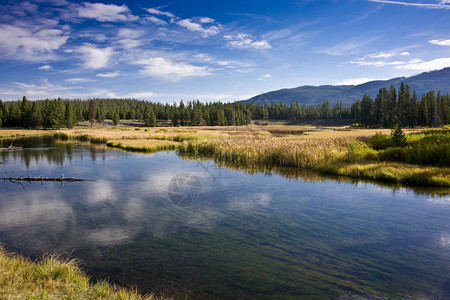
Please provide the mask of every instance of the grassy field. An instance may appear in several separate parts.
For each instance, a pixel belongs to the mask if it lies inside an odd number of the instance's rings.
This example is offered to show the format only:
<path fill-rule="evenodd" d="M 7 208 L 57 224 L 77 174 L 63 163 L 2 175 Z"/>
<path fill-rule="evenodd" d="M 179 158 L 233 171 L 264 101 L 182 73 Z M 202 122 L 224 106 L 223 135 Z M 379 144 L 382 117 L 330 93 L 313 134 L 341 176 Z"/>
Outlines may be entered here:
<path fill-rule="evenodd" d="M 135 291 L 123 289 L 103 281 L 92 284 L 89 279 L 78 266 L 77 261 L 64 259 L 58 256 L 44 256 L 39 262 L 33 262 L 16 254 L 9 253 L 0 247 L 0 299 L 122 299 L 149 300 L 158 298 L 152 295 L 143 296 Z"/>
<path fill-rule="evenodd" d="M 94 128 L 80 127 L 68 130 L 0 130 L 0 137 L 8 137 L 19 135 L 52 134 L 63 140 L 73 139 L 98 143 L 105 143 L 109 146 L 129 151 L 151 152 L 178 149 L 179 153 L 187 155 L 197 155 L 213 159 L 217 162 L 226 162 L 237 165 L 281 165 L 309 169 L 323 173 L 371 179 L 411 185 L 450 187 L 450 158 L 449 130 L 441 130 L 445 136 L 432 136 L 424 134 L 422 129 L 407 129 L 408 146 L 403 148 L 391 147 L 381 149 L 370 147 L 370 138 L 374 136 L 383 139 L 389 138 L 390 129 L 358 129 L 346 127 L 335 127 L 319 128 L 311 126 L 294 126 L 276 125 L 260 126 L 253 125 L 236 127 L 157 127 L 153 128 L 125 127 L 112 127 Z"/>

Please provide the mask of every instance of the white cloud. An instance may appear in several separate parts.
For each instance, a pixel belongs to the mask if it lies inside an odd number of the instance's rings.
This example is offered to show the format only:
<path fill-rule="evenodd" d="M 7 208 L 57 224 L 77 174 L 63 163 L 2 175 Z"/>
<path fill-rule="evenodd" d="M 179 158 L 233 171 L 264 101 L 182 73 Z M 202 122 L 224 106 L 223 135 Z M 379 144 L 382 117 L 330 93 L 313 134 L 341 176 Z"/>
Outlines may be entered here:
<path fill-rule="evenodd" d="M 111 56 L 115 54 L 111 47 L 102 48 L 98 48 L 90 44 L 86 44 L 79 47 L 76 51 L 82 54 L 82 59 L 84 62 L 84 67 L 88 69 L 97 69 L 102 68 L 108 66 Z"/>
<path fill-rule="evenodd" d="M 8 56 L 13 56 L 21 59 L 33 61 L 37 60 L 41 60 L 45 58 L 53 58 L 52 53 L 65 44 L 69 37 L 63 33 L 63 31 L 56 29 L 43 29 L 35 31 L 29 28 L 25 28 L 4 24 L 0 24 L 0 49 Z"/>
<path fill-rule="evenodd" d="M 234 35 L 225 35 L 223 38 L 228 41 L 227 43 L 227 47 L 231 48 L 242 49 L 254 49 L 259 50 L 268 49 L 272 48 L 269 43 L 265 40 L 260 40 L 258 41 L 254 39 L 252 35 L 240 33 L 233 36 Z"/>
<path fill-rule="evenodd" d="M 8 90 L 0 89 L 0 98 L 11 100 L 18 99 L 25 94 L 29 99 L 37 99 L 54 98 L 58 96 L 58 94 L 67 93 L 73 88 L 69 87 L 65 87 L 60 85 L 55 85 L 48 82 L 48 79 L 45 79 L 38 83 L 30 83 L 14 82 Z"/>
<path fill-rule="evenodd" d="M 207 17 L 200 17 L 199 19 L 200 23 L 213 23 L 215 20 L 211 18 Z"/>
<path fill-rule="evenodd" d="M 450 39 L 446 39 L 448 40 L 430 40 L 429 43 L 433 45 L 444 46 L 450 46 Z"/>
<path fill-rule="evenodd" d="M 410 54 L 410 53 L 406 51 L 401 53 L 400 52 L 400 56 L 409 56 Z"/>
<path fill-rule="evenodd" d="M 150 8 L 146 10 L 151 14 L 155 15 L 159 15 L 166 16 L 170 18 L 175 18 L 175 15 L 169 12 L 165 12 L 155 8 Z"/>
<path fill-rule="evenodd" d="M 133 21 L 139 18 L 133 15 L 132 15 L 128 7 L 124 4 L 120 6 L 112 4 L 95 3 L 83 2 L 82 6 L 78 7 L 78 16 L 82 18 L 87 18 L 94 19 L 101 22 L 118 22 Z"/>
<path fill-rule="evenodd" d="M 147 19 L 147 20 L 161 26 L 165 26 L 169 24 L 165 21 L 153 16 L 149 16 L 145 18 Z"/>
<path fill-rule="evenodd" d="M 399 61 L 394 61 L 390 62 L 384 61 L 368 61 L 364 58 L 360 58 L 349 62 L 352 64 L 360 65 L 361 66 L 374 66 L 379 67 L 396 65 L 400 65 L 405 64 L 405 62 Z"/>
<path fill-rule="evenodd" d="M 100 73 L 96 74 L 97 77 L 108 78 L 112 78 L 120 76 L 124 76 L 126 75 L 119 71 L 113 71 L 115 72 Z"/>
<path fill-rule="evenodd" d="M 400 66 L 397 66 L 396 69 L 416 70 L 419 71 L 429 71 L 442 69 L 448 67 L 450 67 L 450 58 L 437 58 L 439 59 L 435 59 L 428 61 L 420 61 L 414 60 Z"/>
<path fill-rule="evenodd" d="M 133 93 L 128 96 L 132 98 L 142 99 L 151 98 L 155 96 L 156 95 L 152 92 L 140 92 L 136 93 Z"/>
<path fill-rule="evenodd" d="M 50 70 L 52 67 L 49 65 L 43 65 L 43 66 L 36 68 L 39 70 Z"/>
<path fill-rule="evenodd" d="M 176 24 L 177 24 L 189 30 L 189 31 L 198 32 L 202 34 L 205 37 L 216 35 L 220 32 L 221 28 L 221 26 L 215 26 L 215 25 L 205 28 L 200 24 L 195 22 L 191 19 L 183 19 L 176 22 Z"/>
<path fill-rule="evenodd" d="M 66 82 L 75 83 L 82 83 L 95 81 L 96 80 L 85 78 L 68 78 L 70 79 L 65 79 Z"/>
<path fill-rule="evenodd" d="M 175 62 L 171 60 L 161 57 L 154 57 L 156 58 L 151 58 L 139 60 L 135 64 L 143 65 L 144 67 L 142 73 L 148 76 L 160 77 L 162 78 L 175 80 L 184 77 L 190 77 L 207 76 L 212 74 L 212 70 L 210 68 L 203 66 L 195 66 L 185 62 Z"/>
<path fill-rule="evenodd" d="M 450 2 L 446 0 L 442 1 L 439 2 L 439 4 L 425 3 L 415 3 L 398 1 L 382 0 L 367 0 L 371 2 L 372 2 L 388 4 L 393 4 L 405 6 L 411 6 L 424 8 L 437 9 L 450 9 L 450 5 L 446 5 L 450 3 Z"/>
<path fill-rule="evenodd" d="M 131 49 L 139 47 L 142 43 L 142 39 L 139 39 L 146 33 L 142 30 L 138 30 L 126 28 L 123 28 L 119 30 L 118 34 L 118 38 L 119 38 L 118 42 L 123 48 L 127 49 Z"/>
<path fill-rule="evenodd" d="M 145 34 L 146 33 L 142 30 L 140 30 L 125 28 L 119 29 L 118 36 L 121 37 L 132 39 L 135 39 L 139 38 Z"/>
<path fill-rule="evenodd" d="M 263 76 L 259 78 L 258 79 L 258 80 L 263 81 L 264 81 L 268 80 L 272 78 L 272 75 L 268 73 Z"/>
<path fill-rule="evenodd" d="M 390 53 L 382 53 L 384 52 L 376 54 L 369 55 L 369 57 L 374 58 L 389 58 L 394 56 L 396 54 Z"/>

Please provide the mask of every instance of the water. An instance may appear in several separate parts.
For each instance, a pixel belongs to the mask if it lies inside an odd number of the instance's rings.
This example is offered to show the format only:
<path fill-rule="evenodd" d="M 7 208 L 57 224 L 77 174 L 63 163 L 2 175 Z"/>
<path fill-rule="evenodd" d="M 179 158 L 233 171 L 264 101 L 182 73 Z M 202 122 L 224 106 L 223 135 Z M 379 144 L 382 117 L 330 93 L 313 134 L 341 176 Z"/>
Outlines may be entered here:
<path fill-rule="evenodd" d="M 4 246 L 28 256 L 37 257 L 46 252 L 66 252 L 84 262 L 82 266 L 93 278 L 106 278 L 125 286 L 136 286 L 142 292 L 152 291 L 181 299 L 248 298 L 363 299 L 450 299 L 450 198 L 447 190 L 437 191 L 442 195 L 434 195 L 432 189 L 416 191 L 405 188 L 392 188 L 365 182 L 347 182 L 289 169 L 263 173 L 220 168 L 210 161 L 188 160 L 179 158 L 175 152 L 164 152 L 148 155 L 112 150 L 105 147 L 54 141 L 48 138 L 16 140 L 13 145 L 24 147 L 23 151 L 0 153 L 0 172 L 8 171 L 7 176 L 73 177 L 94 180 L 62 184 L 58 182 L 14 183 L 0 181 L 0 239 Z M 0 141 L 0 147 L 9 147 L 10 141 Z"/>

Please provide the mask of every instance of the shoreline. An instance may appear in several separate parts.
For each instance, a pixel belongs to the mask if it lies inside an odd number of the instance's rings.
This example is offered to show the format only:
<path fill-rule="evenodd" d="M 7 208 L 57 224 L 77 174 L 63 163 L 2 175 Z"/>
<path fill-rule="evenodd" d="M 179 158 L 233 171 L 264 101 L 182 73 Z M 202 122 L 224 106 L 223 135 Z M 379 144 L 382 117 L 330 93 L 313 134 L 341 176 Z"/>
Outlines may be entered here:
<path fill-rule="evenodd" d="M 6 138 L 45 135 L 52 135 L 59 140 L 77 140 L 105 144 L 109 147 L 135 152 L 149 153 L 161 151 L 177 150 L 179 154 L 198 155 L 219 162 L 226 162 L 231 164 L 248 165 L 286 165 L 327 174 L 394 183 L 400 183 L 409 186 L 450 187 L 450 167 L 425 164 L 414 164 L 396 161 L 383 161 L 378 158 L 380 152 L 367 148 L 366 141 L 377 132 L 387 134 L 390 130 L 334 128 L 316 130 L 306 127 L 282 125 L 283 126 L 245 126 L 229 128 L 201 127 L 175 128 L 171 127 L 133 128 L 102 128 L 86 129 L 82 128 L 55 130 L 0 129 L 0 138 Z M 404 131 L 416 133 L 421 131 L 416 129 L 408 129 Z M 301 132 L 307 133 L 290 135 L 290 132 Z"/>

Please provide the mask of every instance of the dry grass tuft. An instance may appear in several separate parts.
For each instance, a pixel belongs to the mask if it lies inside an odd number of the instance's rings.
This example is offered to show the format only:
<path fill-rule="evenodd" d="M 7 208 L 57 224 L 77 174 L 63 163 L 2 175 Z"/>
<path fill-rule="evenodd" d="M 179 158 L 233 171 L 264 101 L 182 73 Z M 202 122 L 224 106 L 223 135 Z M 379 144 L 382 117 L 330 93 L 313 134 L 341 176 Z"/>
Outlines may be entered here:
<path fill-rule="evenodd" d="M 112 285 L 105 281 L 102 281 L 95 284 L 91 284 L 88 277 L 81 270 L 75 260 L 63 259 L 59 256 L 55 255 L 50 255 L 44 256 L 39 262 L 33 262 L 21 256 L 7 252 L 0 246 L 0 298 L 3 299 L 128 299 L 132 300 L 157 299 L 154 295 L 149 295 L 143 296 L 135 291 L 129 290 Z"/>

